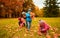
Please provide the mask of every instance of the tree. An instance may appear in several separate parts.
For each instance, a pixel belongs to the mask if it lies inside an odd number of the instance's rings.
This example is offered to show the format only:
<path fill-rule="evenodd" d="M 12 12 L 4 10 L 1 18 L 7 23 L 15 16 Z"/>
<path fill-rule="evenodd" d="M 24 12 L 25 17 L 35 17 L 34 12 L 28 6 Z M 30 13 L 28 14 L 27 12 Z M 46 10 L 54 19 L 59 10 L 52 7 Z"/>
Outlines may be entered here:
<path fill-rule="evenodd" d="M 44 11 L 45 9 L 44 14 L 44 16 L 49 17 L 57 17 L 59 13 L 58 9 L 59 11 L 59 8 L 57 2 L 59 0 L 45 0 L 45 4 L 44 2 L 45 6 Z"/>
<path fill-rule="evenodd" d="M 23 5 L 23 11 L 27 11 L 30 7 L 32 10 L 32 12 L 35 8 L 35 6 L 32 0 L 25 0 L 25 3 Z"/>
<path fill-rule="evenodd" d="M 23 6 L 24 0 L 0 0 L 0 17 L 10 17 L 8 18 L 15 17 L 19 17 L 17 16 L 21 13 Z M 2 14 L 3 14 L 3 15 L 2 16 Z"/>
<path fill-rule="evenodd" d="M 22 11 L 26 11 L 30 8 L 34 9 L 34 5 L 32 0 L 0 0 L 0 17 L 5 17 L 9 18 L 14 17 L 19 17 Z"/>
<path fill-rule="evenodd" d="M 32 11 L 34 12 L 36 17 L 43 17 L 44 14 L 43 13 L 44 10 L 42 9 L 44 8 L 40 9 L 36 6 L 35 5 L 35 9 Z"/>

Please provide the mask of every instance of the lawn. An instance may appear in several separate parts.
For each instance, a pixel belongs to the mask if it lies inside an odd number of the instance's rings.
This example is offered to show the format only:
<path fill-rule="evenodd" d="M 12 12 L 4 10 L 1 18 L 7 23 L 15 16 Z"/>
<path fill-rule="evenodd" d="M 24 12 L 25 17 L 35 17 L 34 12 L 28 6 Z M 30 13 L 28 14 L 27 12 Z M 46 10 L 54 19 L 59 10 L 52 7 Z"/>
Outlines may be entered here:
<path fill-rule="evenodd" d="M 30 30 L 27 34 L 26 29 L 24 26 L 22 29 L 19 29 L 18 20 L 17 18 L 8 18 L 0 19 L 0 38 L 45 38 L 45 36 L 41 35 L 43 36 L 39 36 L 37 33 L 38 29 L 38 21 L 41 19 L 47 22 L 51 27 L 52 28 L 56 29 L 54 30 L 56 31 L 50 30 L 49 29 L 49 33 L 51 37 L 52 38 L 53 38 L 53 33 L 54 35 L 53 31 L 54 32 L 58 34 L 60 33 L 60 17 L 55 17 L 57 18 L 36 18 L 32 20 L 31 32 Z M 59 38 L 60 38 L 60 37 L 59 36 Z"/>

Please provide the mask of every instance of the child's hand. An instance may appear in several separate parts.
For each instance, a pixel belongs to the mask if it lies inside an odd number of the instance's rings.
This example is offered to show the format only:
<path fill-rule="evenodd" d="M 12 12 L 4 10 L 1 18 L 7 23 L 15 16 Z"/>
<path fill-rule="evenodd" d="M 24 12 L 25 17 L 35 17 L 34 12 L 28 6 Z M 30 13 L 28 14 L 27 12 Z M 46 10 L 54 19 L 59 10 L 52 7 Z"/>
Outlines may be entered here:
<path fill-rule="evenodd" d="M 40 30 L 43 31 L 45 31 L 45 29 Z"/>

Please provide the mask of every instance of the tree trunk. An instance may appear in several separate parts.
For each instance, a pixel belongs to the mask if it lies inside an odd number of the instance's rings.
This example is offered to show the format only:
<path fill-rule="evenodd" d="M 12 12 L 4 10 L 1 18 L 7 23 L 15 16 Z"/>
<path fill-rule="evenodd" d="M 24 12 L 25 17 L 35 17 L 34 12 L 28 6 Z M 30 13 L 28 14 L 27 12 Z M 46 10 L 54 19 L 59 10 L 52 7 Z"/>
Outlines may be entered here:
<path fill-rule="evenodd" d="M 11 18 L 11 12 L 9 15 L 9 18 Z"/>

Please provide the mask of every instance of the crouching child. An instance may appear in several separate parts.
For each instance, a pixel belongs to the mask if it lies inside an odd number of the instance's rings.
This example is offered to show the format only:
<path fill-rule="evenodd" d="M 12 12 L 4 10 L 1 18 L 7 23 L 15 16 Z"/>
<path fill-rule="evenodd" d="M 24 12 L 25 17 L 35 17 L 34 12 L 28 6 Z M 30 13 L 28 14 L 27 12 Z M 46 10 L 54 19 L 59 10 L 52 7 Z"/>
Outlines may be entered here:
<path fill-rule="evenodd" d="M 21 27 L 25 26 L 25 21 L 23 17 L 19 17 L 18 20 L 19 20 L 18 25 L 19 23 L 19 28 L 23 28 Z"/>
<path fill-rule="evenodd" d="M 38 34 L 41 35 L 43 34 L 46 35 L 47 38 L 49 37 L 50 38 L 50 36 L 46 34 L 48 34 L 48 29 L 49 31 L 50 27 L 47 23 L 42 20 L 39 20 L 39 27 Z"/>

